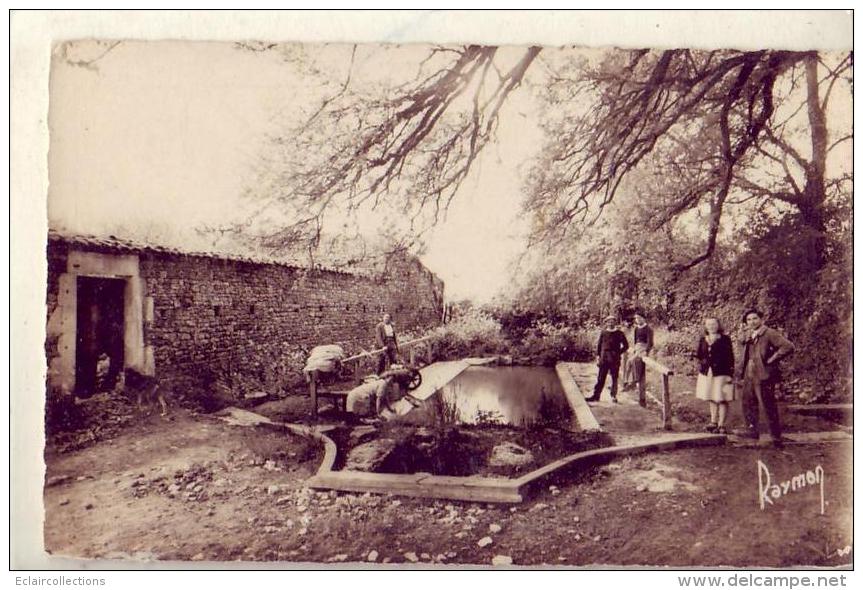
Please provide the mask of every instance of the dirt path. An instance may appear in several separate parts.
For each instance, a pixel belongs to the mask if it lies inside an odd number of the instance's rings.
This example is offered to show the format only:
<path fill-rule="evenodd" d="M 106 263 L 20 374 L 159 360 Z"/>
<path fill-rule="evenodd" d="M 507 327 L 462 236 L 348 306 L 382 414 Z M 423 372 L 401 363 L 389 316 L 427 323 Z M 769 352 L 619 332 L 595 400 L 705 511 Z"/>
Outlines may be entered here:
<path fill-rule="evenodd" d="M 389 497 L 310 492 L 301 486 L 316 468 L 321 452 L 304 439 L 261 428 L 229 426 L 212 417 L 180 414 L 172 422 L 148 421 L 114 439 L 75 452 L 47 456 L 49 485 L 45 490 L 45 546 L 53 553 L 67 556 L 177 560 L 274 560 L 294 562 L 351 562 L 372 559 L 379 563 L 490 564 L 495 555 L 509 555 L 515 565 L 641 564 L 687 566 L 731 565 L 794 566 L 851 564 L 852 554 L 839 555 L 851 543 L 851 444 L 837 443 L 788 447 L 786 451 L 724 447 L 673 452 L 620 461 L 545 490 L 529 502 L 513 507 Z M 825 474 L 826 515 L 820 515 L 818 488 L 812 487 L 788 494 L 763 510 L 758 506 L 758 460 L 765 462 L 774 478 L 785 479 L 821 464 Z M 487 535 L 493 542 L 481 548 L 477 543 Z"/>

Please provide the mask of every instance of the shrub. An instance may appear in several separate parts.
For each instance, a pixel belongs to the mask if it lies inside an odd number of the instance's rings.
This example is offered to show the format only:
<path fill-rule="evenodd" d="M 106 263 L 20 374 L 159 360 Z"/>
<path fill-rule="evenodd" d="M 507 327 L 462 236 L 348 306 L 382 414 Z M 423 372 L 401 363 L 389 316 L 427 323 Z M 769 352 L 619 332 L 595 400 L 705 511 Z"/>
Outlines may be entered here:
<path fill-rule="evenodd" d="M 587 335 L 568 325 L 554 324 L 545 320 L 540 320 L 535 326 L 525 331 L 524 339 L 517 345 L 521 356 L 529 357 L 536 363 L 546 365 L 552 365 L 558 361 L 589 360 L 592 356 L 592 346 Z"/>
<path fill-rule="evenodd" d="M 431 346 L 434 358 L 444 360 L 474 356 L 510 353 L 511 349 L 502 332 L 500 323 L 489 314 L 475 309 L 470 309 L 448 324 L 437 330 L 437 337 L 432 341 Z"/>
<path fill-rule="evenodd" d="M 665 330 L 654 326 L 654 343 L 655 351 L 654 355 L 657 360 L 670 368 L 678 374 L 692 374 L 697 370 L 696 363 L 692 360 L 698 339 L 702 332 L 701 326 L 692 324 L 681 330 Z"/>

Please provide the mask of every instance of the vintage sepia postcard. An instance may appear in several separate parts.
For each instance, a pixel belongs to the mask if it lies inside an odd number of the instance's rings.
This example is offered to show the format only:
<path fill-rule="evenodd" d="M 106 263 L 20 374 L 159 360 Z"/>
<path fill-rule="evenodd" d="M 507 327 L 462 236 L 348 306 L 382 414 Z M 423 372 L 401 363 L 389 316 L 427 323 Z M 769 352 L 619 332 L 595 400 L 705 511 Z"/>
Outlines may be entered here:
<path fill-rule="evenodd" d="M 48 560 L 94 560 L 102 567 L 164 567 L 203 562 L 207 568 L 269 564 L 325 569 L 572 568 L 848 568 L 853 564 L 852 423 L 852 16 L 846 12 L 681 12 L 693 25 L 674 29 L 671 13 L 444 13 L 390 14 L 415 28 L 432 19 L 491 19 L 517 30 L 539 19 L 564 18 L 574 31 L 505 40 L 488 33 L 450 37 L 311 38 L 262 26 L 231 35 L 67 35 L 51 39 L 48 69 L 45 216 L 29 238 L 35 266 L 31 357 L 42 372 L 12 404 L 44 422 L 44 441 L 34 442 L 44 523 L 39 536 Z M 697 36 L 717 23 L 772 22 L 813 28 L 809 37 Z M 650 38 L 609 37 L 611 29 L 636 30 L 633 18 L 653 27 Z M 143 16 L 128 12 L 112 18 L 131 23 Z M 283 22 L 313 16 L 272 13 Z"/>

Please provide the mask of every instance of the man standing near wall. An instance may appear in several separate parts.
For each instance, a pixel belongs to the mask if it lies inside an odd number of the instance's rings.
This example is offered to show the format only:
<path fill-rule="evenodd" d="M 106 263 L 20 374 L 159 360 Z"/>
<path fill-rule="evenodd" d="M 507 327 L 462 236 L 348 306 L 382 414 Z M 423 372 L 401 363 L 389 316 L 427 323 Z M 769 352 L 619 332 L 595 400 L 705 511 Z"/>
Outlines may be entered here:
<path fill-rule="evenodd" d="M 384 313 L 381 321 L 376 325 L 376 342 L 378 347 L 387 349 L 379 355 L 377 370 L 379 375 L 385 371 L 391 364 L 397 362 L 398 354 L 398 350 L 397 339 L 394 327 L 391 321 L 391 317 L 389 313 Z"/>

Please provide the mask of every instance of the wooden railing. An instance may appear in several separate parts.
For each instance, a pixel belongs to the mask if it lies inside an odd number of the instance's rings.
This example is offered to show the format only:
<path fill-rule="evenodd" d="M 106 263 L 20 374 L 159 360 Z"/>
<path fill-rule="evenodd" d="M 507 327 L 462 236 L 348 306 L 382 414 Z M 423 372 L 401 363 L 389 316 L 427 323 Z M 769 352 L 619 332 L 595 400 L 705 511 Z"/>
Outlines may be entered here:
<path fill-rule="evenodd" d="M 341 402 L 344 406 L 346 400 L 347 391 L 326 391 L 322 390 L 318 371 L 310 371 L 309 376 L 309 394 L 311 398 L 311 413 L 313 418 L 317 418 L 318 410 L 318 398 L 323 397 L 330 397 L 337 405 Z M 364 351 L 341 360 L 343 366 L 353 362 L 354 383 L 359 384 L 361 377 L 361 361 L 371 359 L 386 352 L 387 348 L 383 347 L 369 351 Z M 433 338 L 435 334 L 431 334 L 398 344 L 400 351 L 408 350 L 410 366 L 415 366 L 416 345 Z"/>
<path fill-rule="evenodd" d="M 646 369 L 653 370 L 661 376 L 662 388 L 661 400 L 656 399 L 652 394 L 648 394 L 646 387 L 646 370 L 638 383 L 638 389 L 640 398 L 644 399 L 645 393 L 661 405 L 663 426 L 665 430 L 671 430 L 672 426 L 671 419 L 672 419 L 670 393 L 670 377 L 674 374 L 672 370 L 646 355 L 641 357 Z"/>
<path fill-rule="evenodd" d="M 430 334 L 425 336 L 402 343 L 398 344 L 399 349 L 409 349 L 410 357 L 410 364 L 413 365 L 415 360 L 414 355 L 415 351 L 414 347 L 415 345 L 433 338 L 435 334 Z M 385 346 L 371 351 L 364 351 L 346 358 L 341 362 L 344 364 L 351 362 L 356 362 L 366 358 L 371 358 L 383 353 L 388 349 Z"/>

